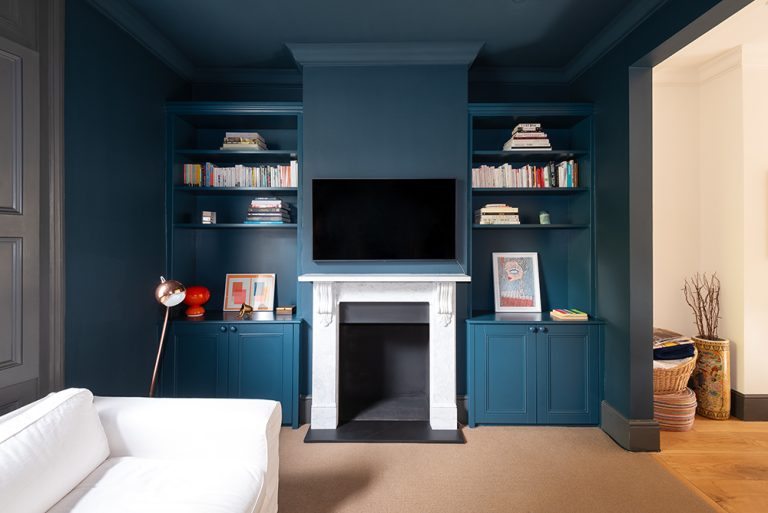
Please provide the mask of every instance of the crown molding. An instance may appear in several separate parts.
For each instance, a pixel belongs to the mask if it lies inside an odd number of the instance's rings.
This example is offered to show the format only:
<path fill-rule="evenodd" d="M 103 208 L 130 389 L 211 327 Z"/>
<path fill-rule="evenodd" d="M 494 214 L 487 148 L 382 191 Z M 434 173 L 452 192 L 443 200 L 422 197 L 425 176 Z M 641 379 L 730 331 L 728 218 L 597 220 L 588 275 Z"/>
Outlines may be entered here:
<path fill-rule="evenodd" d="M 698 69 L 698 77 L 700 82 L 704 82 L 712 79 L 730 70 L 741 66 L 742 62 L 742 46 L 737 46 L 701 64 Z"/>
<path fill-rule="evenodd" d="M 661 67 L 652 68 L 653 75 L 652 80 L 653 84 L 661 86 L 668 85 L 670 86 L 675 85 L 682 86 L 686 85 L 697 86 L 700 82 L 699 71 L 697 67 L 679 68 L 671 67 L 667 68 Z"/>
<path fill-rule="evenodd" d="M 750 69 L 763 69 L 768 67 L 768 44 L 762 43 L 752 43 L 748 44 L 742 45 L 742 67 Z"/>
<path fill-rule="evenodd" d="M 500 67 L 482 67 L 480 68 L 472 68 L 469 72 L 469 81 L 473 83 L 489 82 L 494 83 L 564 83 L 568 81 L 562 68 L 522 68 Z"/>
<path fill-rule="evenodd" d="M 623 10 L 574 57 L 562 70 L 570 83 L 575 80 L 604 56 L 644 21 L 669 0 L 639 0 L 631 3 Z"/>
<path fill-rule="evenodd" d="M 229 68 L 210 67 L 206 68 L 197 68 L 195 75 L 195 82 L 202 83 L 252 84 L 266 84 L 302 85 L 302 75 L 299 70 L 292 68 L 283 68 L 277 69 L 263 68 Z"/>
<path fill-rule="evenodd" d="M 485 42 L 446 42 L 440 43 L 414 42 L 412 43 L 337 43 L 323 44 L 301 43 L 287 43 L 286 47 L 291 51 L 295 60 L 301 67 L 360 66 L 399 66 L 422 65 L 449 65 L 470 67 Z"/>
<path fill-rule="evenodd" d="M 183 78 L 193 80 L 196 76 L 197 71 L 195 67 L 179 49 L 174 45 L 154 26 L 140 13 L 124 0 L 87 0 L 88 3 L 131 36 L 160 60 Z"/>

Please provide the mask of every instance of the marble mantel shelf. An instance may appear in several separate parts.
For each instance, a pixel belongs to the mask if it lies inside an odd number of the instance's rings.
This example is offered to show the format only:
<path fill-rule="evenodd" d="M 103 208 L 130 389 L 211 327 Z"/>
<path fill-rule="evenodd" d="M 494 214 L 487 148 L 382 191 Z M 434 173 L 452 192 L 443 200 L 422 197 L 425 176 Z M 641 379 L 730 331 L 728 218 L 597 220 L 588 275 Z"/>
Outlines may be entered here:
<path fill-rule="evenodd" d="M 471 282 L 471 277 L 464 274 L 356 274 L 333 274 L 316 273 L 312 274 L 303 274 L 298 277 L 298 282 L 387 282 L 394 283 L 413 282 L 424 283 L 447 282 Z"/>

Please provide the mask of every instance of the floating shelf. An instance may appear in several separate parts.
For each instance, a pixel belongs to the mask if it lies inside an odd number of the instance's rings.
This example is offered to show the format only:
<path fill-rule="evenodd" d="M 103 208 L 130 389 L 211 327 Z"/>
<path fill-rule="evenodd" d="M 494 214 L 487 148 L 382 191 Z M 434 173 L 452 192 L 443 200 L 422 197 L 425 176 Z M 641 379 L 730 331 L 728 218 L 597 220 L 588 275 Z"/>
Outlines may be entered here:
<path fill-rule="evenodd" d="M 289 150 L 227 150 L 205 149 L 175 149 L 176 154 L 190 157 L 203 158 L 217 161 L 256 162 L 262 163 L 279 162 L 297 158 L 297 152 Z"/>
<path fill-rule="evenodd" d="M 257 192 L 287 194 L 297 194 L 299 188 L 293 187 L 282 188 L 270 187 L 211 187 L 189 186 L 178 185 L 173 187 L 175 191 L 194 193 L 203 193 L 207 194 L 212 193 L 228 193 L 237 192 L 248 193 Z"/>
<path fill-rule="evenodd" d="M 493 229 L 497 230 L 501 229 L 510 230 L 531 229 L 535 230 L 550 229 L 585 229 L 589 228 L 589 224 L 551 224 L 547 225 L 537 224 L 512 224 L 508 225 L 500 224 L 488 224 L 484 225 L 478 224 L 474 224 L 472 229 Z"/>
<path fill-rule="evenodd" d="M 253 229 L 297 229 L 297 224 L 293 223 L 273 224 L 257 224 L 235 223 L 202 224 L 183 223 L 178 223 L 173 225 L 174 228 L 183 229 Z"/>
<path fill-rule="evenodd" d="M 590 189 L 583 187 L 565 187 L 535 188 L 521 188 L 472 188 L 472 194 L 496 194 L 500 195 L 507 194 L 566 194 L 586 192 Z"/>

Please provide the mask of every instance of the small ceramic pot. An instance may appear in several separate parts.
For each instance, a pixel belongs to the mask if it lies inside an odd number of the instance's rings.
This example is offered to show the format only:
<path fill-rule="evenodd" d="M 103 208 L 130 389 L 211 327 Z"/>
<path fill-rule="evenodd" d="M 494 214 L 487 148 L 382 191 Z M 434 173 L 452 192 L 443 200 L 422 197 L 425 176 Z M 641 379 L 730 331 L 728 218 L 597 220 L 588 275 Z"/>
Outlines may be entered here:
<path fill-rule="evenodd" d="M 190 307 L 186 309 L 185 313 L 187 317 L 200 317 L 205 314 L 205 310 L 202 305 L 206 303 L 210 298 L 210 292 L 205 286 L 191 286 L 186 289 L 186 296 L 183 302 Z"/>

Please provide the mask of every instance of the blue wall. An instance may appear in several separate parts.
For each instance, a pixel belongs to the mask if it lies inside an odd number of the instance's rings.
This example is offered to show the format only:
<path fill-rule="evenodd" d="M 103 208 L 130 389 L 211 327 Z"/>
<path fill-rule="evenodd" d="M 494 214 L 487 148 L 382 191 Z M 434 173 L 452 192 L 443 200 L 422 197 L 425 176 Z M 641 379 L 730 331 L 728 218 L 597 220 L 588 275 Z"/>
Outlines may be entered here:
<path fill-rule="evenodd" d="M 153 297 L 155 284 L 164 267 L 164 146 L 163 103 L 183 84 L 180 79 L 129 36 L 82 0 L 69 0 L 66 11 L 65 121 L 65 154 L 66 334 L 66 385 L 87 387 L 99 395 L 145 395 L 148 389 L 158 341 L 158 321 L 162 312 Z"/>
<path fill-rule="evenodd" d="M 627 419 L 649 419 L 653 418 L 652 395 L 652 353 L 651 348 L 652 320 L 652 234 L 650 223 L 652 208 L 650 167 L 640 160 L 651 156 L 651 147 L 640 148 L 636 160 L 630 161 L 630 137 L 632 130 L 648 131 L 651 119 L 650 114 L 643 120 L 645 126 L 630 126 L 630 85 L 643 89 L 650 95 L 650 75 L 636 76 L 631 85 L 629 68 L 719 2 L 712 0 L 671 0 L 647 19 L 575 82 L 572 91 L 574 101 L 594 102 L 596 135 L 596 187 L 597 315 L 606 320 L 604 389 L 606 401 Z M 643 65 L 655 65 L 661 57 L 657 56 L 656 61 L 645 59 Z"/>
<path fill-rule="evenodd" d="M 303 177 L 304 203 L 299 256 L 301 273 L 364 272 L 413 272 L 466 273 L 467 256 L 466 195 L 468 168 L 467 69 L 459 66 L 405 67 L 380 66 L 376 67 L 325 68 L 315 67 L 305 68 L 303 79 L 304 129 Z M 345 178 L 350 177 L 377 178 L 457 178 L 457 261 L 426 263 L 317 263 L 312 261 L 311 202 L 312 178 Z M 458 321 L 458 393 L 465 392 L 464 335 L 462 316 Z M 301 291 L 301 310 L 311 323 L 311 284 L 303 284 Z M 310 361 L 307 357 L 302 370 L 302 393 L 311 393 Z M 457 301 L 457 310 L 464 313 L 466 306 L 466 287 L 462 286 Z"/>

